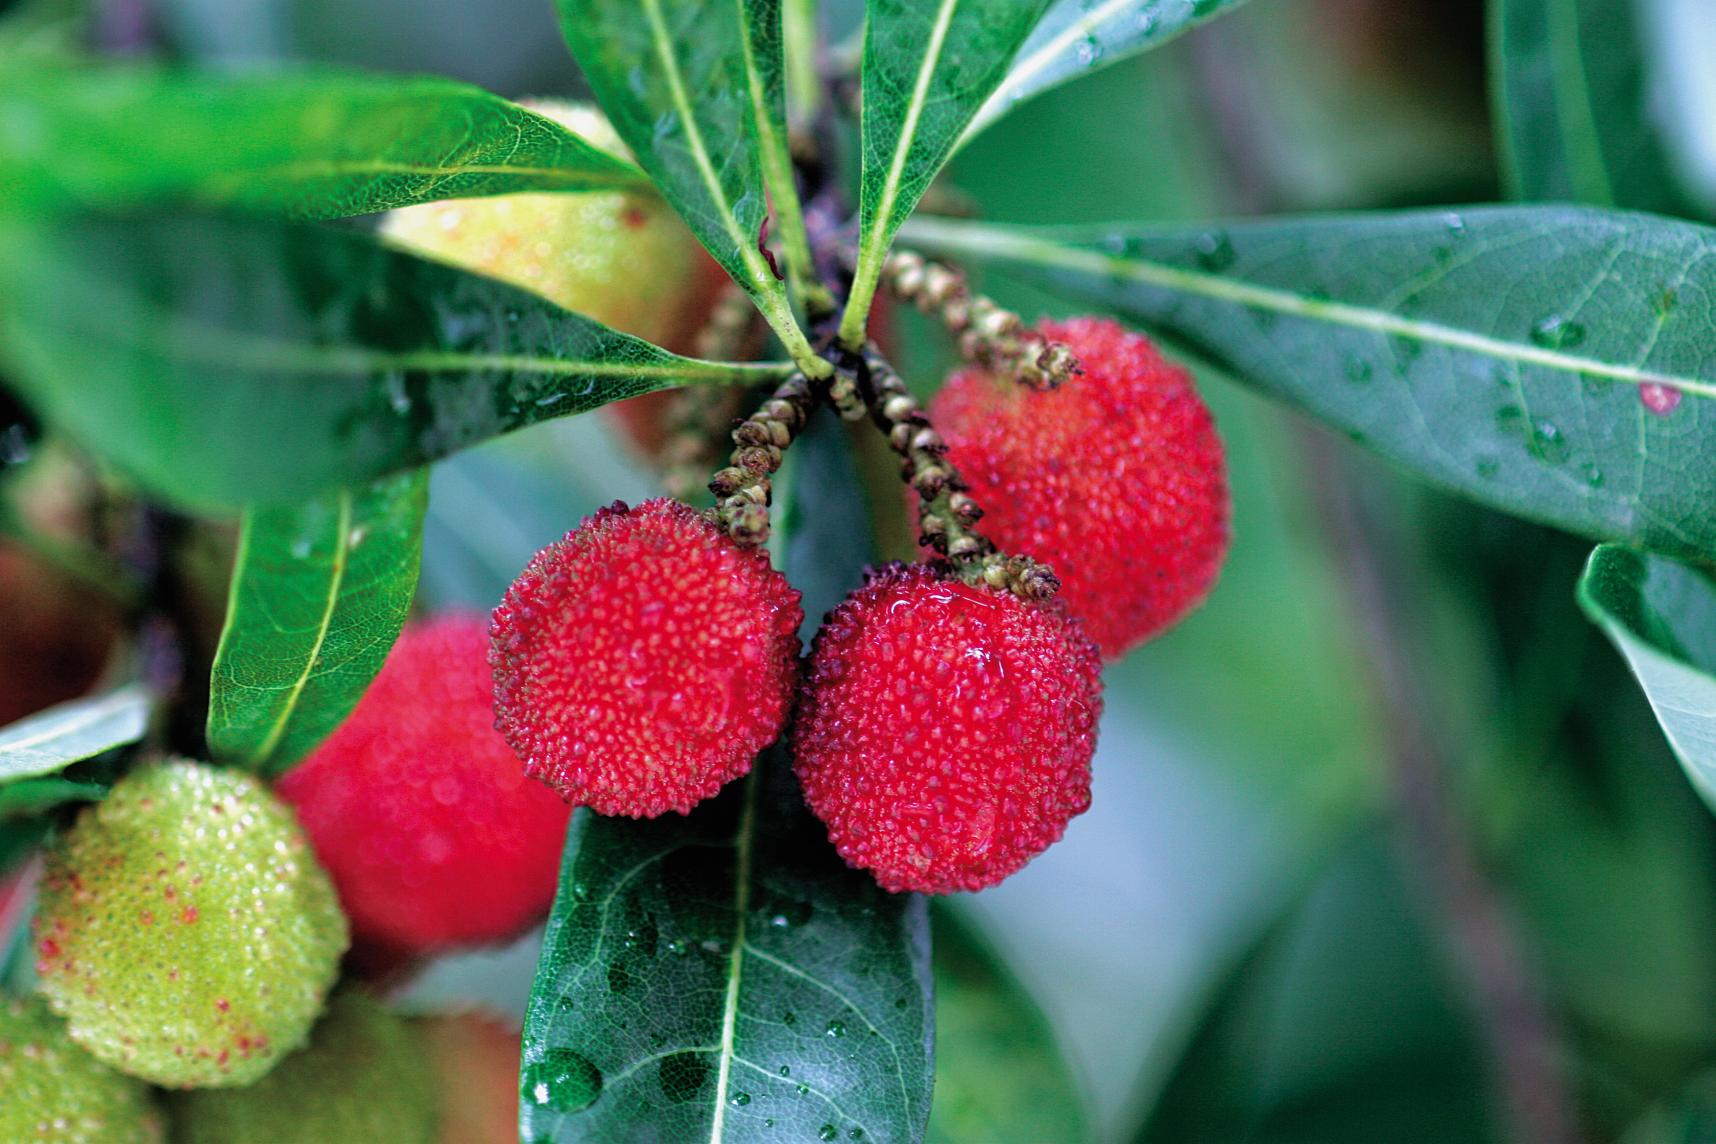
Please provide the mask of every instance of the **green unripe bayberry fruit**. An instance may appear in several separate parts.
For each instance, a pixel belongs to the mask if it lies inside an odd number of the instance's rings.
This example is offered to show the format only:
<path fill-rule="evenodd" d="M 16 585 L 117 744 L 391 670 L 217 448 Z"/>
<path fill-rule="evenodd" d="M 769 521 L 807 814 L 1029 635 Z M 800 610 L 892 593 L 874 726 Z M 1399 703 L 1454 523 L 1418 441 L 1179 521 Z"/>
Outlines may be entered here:
<path fill-rule="evenodd" d="M 701 321 L 719 273 L 668 205 L 648 192 L 593 192 L 585 193 L 530 193 L 429 203 L 395 210 L 385 218 L 382 234 L 403 249 L 527 288 L 562 306 L 620 330 L 670 348 L 682 348 Z M 526 105 L 566 126 L 596 146 L 623 153 L 623 147 L 600 111 L 576 104 L 541 102 Z"/>
<path fill-rule="evenodd" d="M 0 1140 L 15 1144 L 155 1144 L 163 1139 L 162 1123 L 146 1085 L 105 1066 L 71 1042 L 62 1023 L 38 1001 L 0 1000 Z"/>
<path fill-rule="evenodd" d="M 182 1144 L 327 1144 L 346 1141 L 367 1144 L 435 1144 L 437 1101 L 429 1061 L 415 1029 L 360 993 L 343 993 L 330 1004 L 325 1018 L 315 1027 L 308 1047 L 290 1056 L 259 1082 L 244 1088 L 198 1090 L 174 1097 L 175 1140 Z"/>
<path fill-rule="evenodd" d="M 120 781 L 105 801 L 88 807 L 48 848 L 35 932 L 42 991 L 56 1011 L 68 1019 L 71 1038 L 107 1064 L 165 1086 L 243 1085 L 252 1082 L 304 1041 L 332 985 L 349 935 L 331 883 L 314 859 L 292 812 L 253 777 L 196 763 L 175 761 L 142 768 Z"/>

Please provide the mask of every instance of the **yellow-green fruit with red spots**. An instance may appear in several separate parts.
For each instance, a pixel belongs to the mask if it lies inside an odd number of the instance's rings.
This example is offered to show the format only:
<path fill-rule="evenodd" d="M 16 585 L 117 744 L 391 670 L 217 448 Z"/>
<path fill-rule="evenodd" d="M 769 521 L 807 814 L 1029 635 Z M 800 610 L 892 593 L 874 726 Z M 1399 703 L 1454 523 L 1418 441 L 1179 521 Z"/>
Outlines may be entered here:
<path fill-rule="evenodd" d="M 63 1024 L 39 1000 L 0 1000 L 0 1141 L 17 1144 L 156 1144 L 164 1139 L 163 1124 L 147 1086 L 137 1079 L 115 1072 L 72 1043 Z"/>
<path fill-rule="evenodd" d="M 196 1090 L 175 1096 L 172 1104 L 176 1144 L 435 1144 L 437 1137 L 437 1098 L 433 1071 L 425 1048 L 413 1027 L 361 993 L 343 992 L 330 1003 L 326 1016 L 314 1027 L 309 1046 L 289 1056 L 261 1080 L 245 1088 Z"/>
<path fill-rule="evenodd" d="M 304 1042 L 323 1005 L 348 942 L 348 929 L 329 878 L 317 863 L 291 810 L 256 779 L 235 771 L 177 760 L 142 767 L 119 781 L 105 800 L 87 807 L 48 847 L 34 931 L 40 989 L 56 1012 L 68 1019 L 70 1037 L 98 1059 L 127 1073 L 170 1088 L 251 1084 Z"/>

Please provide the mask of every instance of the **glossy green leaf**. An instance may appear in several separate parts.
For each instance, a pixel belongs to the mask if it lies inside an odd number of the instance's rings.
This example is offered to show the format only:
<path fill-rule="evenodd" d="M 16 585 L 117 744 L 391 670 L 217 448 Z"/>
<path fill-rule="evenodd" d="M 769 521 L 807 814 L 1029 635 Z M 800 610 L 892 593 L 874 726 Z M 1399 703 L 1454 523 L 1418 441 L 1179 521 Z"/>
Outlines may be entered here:
<path fill-rule="evenodd" d="M 139 741 L 144 736 L 152 704 L 149 694 L 140 686 L 132 685 L 103 695 L 62 703 L 0 729 L 0 784 L 52 775 L 81 760 Z"/>
<path fill-rule="evenodd" d="M 275 775 L 306 754 L 346 718 L 381 667 L 410 610 L 419 574 L 428 481 L 423 469 L 360 488 L 339 490 L 297 506 L 247 510 L 240 533 L 225 625 L 212 671 L 207 736 L 214 757 Z"/>
<path fill-rule="evenodd" d="M 1058 1051 L 1052 1031 L 1036 1003 L 975 926 L 950 905 L 932 910 L 936 1007 L 936 1058 L 934 1098 L 926 1141 L 930 1144 L 1044 1144 L 1076 1144 L 1090 1137 L 1080 1096 L 1067 1064 Z"/>
<path fill-rule="evenodd" d="M 1674 176 L 1658 124 L 1644 40 L 1645 7 L 1634 0 L 1496 0 L 1491 5 L 1492 68 L 1499 150 L 1511 197 L 1541 201 L 1564 201 L 1684 214 L 1688 205 Z"/>
<path fill-rule="evenodd" d="M 523 1139 L 556 1142 L 638 1139 L 726 1142 L 782 1140 L 918 1140 L 930 1107 L 929 926 L 923 899 L 886 894 L 865 874 L 845 867 L 808 811 L 782 752 L 760 756 L 752 775 L 685 817 L 670 814 L 651 821 L 603 818 L 580 809 L 570 828 L 559 890 L 525 1021 L 521 1113 Z"/>
<path fill-rule="evenodd" d="M 1419 476 L 1497 508 L 1597 538 L 1624 540 L 1679 556 L 1716 553 L 1716 342 L 1709 337 L 1716 287 L 1716 230 L 1668 219 L 1574 207 L 1545 206 L 1277 219 L 1209 229 L 1123 225 L 1101 228 L 1026 229 L 915 219 L 904 236 L 919 247 L 993 266 L 1144 326 L 1352 436 Z"/>
<path fill-rule="evenodd" d="M 95 801 L 103 799 L 111 787 L 111 783 L 78 781 L 56 776 L 26 779 L 0 786 L 0 819 L 37 815 L 49 810 L 69 803 Z"/>
<path fill-rule="evenodd" d="M 761 250 L 770 205 L 795 221 L 799 212 L 786 151 L 780 0 L 558 0 L 564 35 L 613 126 L 710 253 L 752 297 L 793 358 L 817 373 L 826 372 L 793 316 L 783 279 Z M 802 222 L 785 227 L 795 242 L 802 239 Z"/>
<path fill-rule="evenodd" d="M 1699 793 L 1716 810 L 1716 581 L 1709 572 L 1664 557 L 1606 544 L 1595 550 L 1580 582 L 1578 599 L 1586 614 L 1600 626 L 1626 658 L 1646 694 L 1676 754 Z"/>
<path fill-rule="evenodd" d="M 1050 0 L 871 0 L 867 7 L 863 70 L 862 150 L 858 255 L 853 284 L 840 327 L 841 340 L 850 347 L 863 343 L 869 309 L 894 235 L 951 154 L 969 123 L 1002 80 L 1012 60 L 1046 8 Z"/>
<path fill-rule="evenodd" d="M 1237 8 L 1245 0 L 1055 0 L 1018 52 L 1005 77 L 985 101 L 963 134 L 961 145 L 1021 103 L 1083 75 L 1160 46 L 1205 21 Z"/>
<path fill-rule="evenodd" d="M 450 80 L 307 71 L 273 75 L 227 76 L 126 67 L 78 68 L 0 68 L 0 161 L 11 176 L 0 185 L 0 207 L 129 209 L 169 204 L 227 208 L 308 218 L 330 218 L 375 212 L 429 200 L 534 191 L 575 191 L 641 187 L 646 179 L 636 167 L 583 141 L 561 125 L 482 90 Z"/>
<path fill-rule="evenodd" d="M 530 292 L 386 249 L 364 234 L 319 226 L 207 216 L 84 219 L 0 241 L 0 345 L 18 390 L 51 423 L 149 489 L 196 508 L 293 503 L 327 489 L 356 485 L 433 460 L 500 433 L 656 389 L 693 384 L 749 384 L 780 379 L 790 366 L 711 364 L 685 359 L 566 311 Z"/>

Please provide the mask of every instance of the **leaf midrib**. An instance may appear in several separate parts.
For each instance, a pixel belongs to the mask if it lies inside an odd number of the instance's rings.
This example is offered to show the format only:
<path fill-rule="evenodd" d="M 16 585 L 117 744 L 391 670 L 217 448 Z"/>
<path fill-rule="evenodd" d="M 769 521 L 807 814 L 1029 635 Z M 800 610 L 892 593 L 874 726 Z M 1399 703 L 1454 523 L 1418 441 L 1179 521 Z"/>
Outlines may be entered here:
<path fill-rule="evenodd" d="M 247 761 L 252 766 L 266 762 L 276 750 L 319 660 L 329 632 L 349 565 L 351 549 L 349 538 L 354 498 L 350 489 L 342 489 L 338 494 L 338 513 L 335 526 L 335 548 L 322 611 L 314 640 L 297 679 L 293 682 L 280 706 L 272 728 L 262 744 L 248 756 Z M 245 540 L 250 540 L 251 522 L 247 517 Z"/>
<path fill-rule="evenodd" d="M 1716 397 L 1716 382 L 1645 370 L 1492 337 L 1348 303 L 1334 302 L 1139 258 L 1122 258 L 1004 230 L 919 219 L 907 224 L 912 234 L 964 250 L 1097 275 L 1109 279 L 1120 278 L 1295 317 L 1474 352 L 1495 359 L 1639 385 L 1655 384 L 1700 397 Z"/>
<path fill-rule="evenodd" d="M 8 754 L 24 751 L 33 751 L 42 744 L 77 734 L 121 712 L 128 706 L 137 701 L 141 694 L 140 687 L 132 686 L 117 691 L 94 704 L 72 724 L 56 723 L 31 736 L 10 742 L 0 739 L 0 751 Z M 0 774 L 5 780 L 36 777 L 30 773 Z M 39 765 L 32 762 L 29 766 Z"/>
<path fill-rule="evenodd" d="M 735 837 L 736 848 L 734 906 L 736 917 L 728 970 L 728 980 L 724 1000 L 717 1083 L 709 1144 L 721 1144 L 733 1061 L 736 1056 L 736 1039 L 739 995 L 747 946 L 747 927 L 751 890 L 751 874 L 759 766 L 755 762 L 746 778 L 745 802 Z"/>

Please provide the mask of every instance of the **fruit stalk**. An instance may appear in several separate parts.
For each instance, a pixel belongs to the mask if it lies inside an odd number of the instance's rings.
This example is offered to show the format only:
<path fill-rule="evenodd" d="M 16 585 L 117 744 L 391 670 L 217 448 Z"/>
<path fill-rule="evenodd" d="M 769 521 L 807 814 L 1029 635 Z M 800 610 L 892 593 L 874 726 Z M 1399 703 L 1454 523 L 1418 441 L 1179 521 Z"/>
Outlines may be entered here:
<path fill-rule="evenodd" d="M 883 269 L 883 282 L 895 297 L 938 319 L 955 338 L 963 358 L 1035 390 L 1054 390 L 1080 371 L 1078 360 L 1067 345 L 1050 340 L 1028 327 L 1017 313 L 1004 309 L 984 295 L 972 293 L 962 273 L 909 251 L 897 250 L 890 254 Z"/>
<path fill-rule="evenodd" d="M 873 353 L 864 356 L 862 374 L 870 394 L 868 405 L 872 418 L 902 461 L 902 475 L 921 500 L 920 541 L 947 557 L 962 580 L 1005 589 L 1026 599 L 1045 600 L 1055 596 L 1061 583 L 1050 567 L 1024 556 L 1006 556 L 974 527 L 983 514 L 956 468 L 947 459 L 947 446 L 901 378 L 885 360 Z"/>

